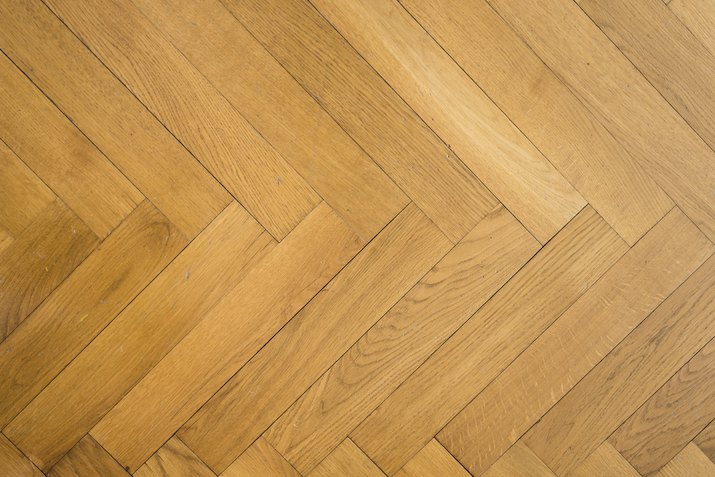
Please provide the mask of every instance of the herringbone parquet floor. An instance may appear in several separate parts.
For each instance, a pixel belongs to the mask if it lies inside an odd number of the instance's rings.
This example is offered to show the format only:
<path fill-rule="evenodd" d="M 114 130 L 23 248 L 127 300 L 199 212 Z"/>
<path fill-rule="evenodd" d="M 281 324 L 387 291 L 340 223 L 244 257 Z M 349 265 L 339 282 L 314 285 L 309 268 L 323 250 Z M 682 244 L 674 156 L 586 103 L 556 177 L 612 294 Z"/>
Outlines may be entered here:
<path fill-rule="evenodd" d="M 715 476 L 715 0 L 0 0 L 0 477 L 47 476 L 312 476 Z"/>

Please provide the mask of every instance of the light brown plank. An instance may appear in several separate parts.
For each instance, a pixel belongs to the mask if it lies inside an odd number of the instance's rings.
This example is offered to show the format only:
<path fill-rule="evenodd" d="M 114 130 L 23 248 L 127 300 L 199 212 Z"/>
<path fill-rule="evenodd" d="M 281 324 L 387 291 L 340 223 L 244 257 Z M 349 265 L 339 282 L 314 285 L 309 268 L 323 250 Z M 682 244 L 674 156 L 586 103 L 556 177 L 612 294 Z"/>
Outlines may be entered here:
<path fill-rule="evenodd" d="M 711 319 L 715 309 L 715 256 L 704 264 L 582 380 L 528 432 L 525 438 L 527 445 L 557 474 L 565 473 L 575 468 L 584 460 L 614 431 L 703 346 L 715 336 L 715 321 Z"/>
<path fill-rule="evenodd" d="M 411 204 L 372 241 L 308 304 L 226 384 L 192 420 L 186 432 L 180 432 L 181 438 L 217 473 L 223 470 L 239 455 L 337 359 L 449 250 L 451 244 L 418 208 Z M 127 404 L 126 413 L 110 413 L 111 425 L 118 429 L 111 437 L 114 444 L 135 433 L 126 425 L 127 419 L 134 420 L 136 414 Z M 132 402 L 133 409 L 142 406 L 145 401 L 138 394 Z M 139 444 L 151 449 L 154 439 L 147 439 Z M 177 420 L 174 425 L 179 426 L 184 423 Z"/>
<path fill-rule="evenodd" d="M 576 468 L 568 475 L 572 477 L 616 476 L 631 477 L 639 477 L 641 476 L 619 452 L 610 444 L 607 441 L 602 444 Z"/>
<path fill-rule="evenodd" d="M 494 208 L 496 200 L 484 186 L 455 156 L 451 151 L 325 20 L 304 0 L 252 0 L 223 2 L 227 7 L 266 48 L 357 142 L 455 244 L 474 227 L 479 220 Z"/>
<path fill-rule="evenodd" d="M 14 241 L 0 253 L 0 342 L 6 338 L 91 252 L 97 244 L 97 239 L 82 221 L 57 199 L 47 205 Z"/>
<path fill-rule="evenodd" d="M 172 437 L 141 467 L 133 474 L 136 477 L 215 477 L 215 474 L 202 462 L 195 455 L 191 450 L 176 437 Z"/>
<path fill-rule="evenodd" d="M 127 306 L 182 249 L 188 242 L 168 220 L 146 200 L 81 264 L 54 291 L 0 346 L 0 416 L 0 428 L 8 423 L 123 309 Z"/>
<path fill-rule="evenodd" d="M 0 54 L 0 102 L 3 106 L 3 112 L 0 116 L 0 137 L 15 154 L 36 174 L 82 219 L 99 238 L 103 238 L 125 218 L 144 197 L 102 154 L 15 66 L 4 54 Z"/>
<path fill-rule="evenodd" d="M 419 368 L 350 435 L 354 441 L 388 474 L 396 471 L 424 446 L 429 440 L 580 296 L 628 249 L 618 235 L 588 206 L 557 235 Z"/>
<path fill-rule="evenodd" d="M 10 234 L 15 235 L 20 234 L 47 205 L 54 200 L 55 196 L 39 178 L 8 148 L 4 142 L 0 141 L 0 226 Z"/>
<path fill-rule="evenodd" d="M 670 9 L 681 21 L 709 50 L 711 54 L 715 54 L 715 4 L 709 0 L 673 0 L 667 4 Z"/>
<path fill-rule="evenodd" d="M 221 477 L 249 477 L 262 475 L 280 477 L 299 477 L 300 475 L 265 439 L 259 438 L 231 465 L 221 474 Z"/>
<path fill-rule="evenodd" d="M 1 252 L 11 244 L 14 240 L 15 239 L 11 236 L 9 232 L 2 227 L 0 227 L 0 252 Z"/>
<path fill-rule="evenodd" d="M 136 0 L 135 4 L 170 37 L 172 41 L 252 125 L 261 133 L 347 223 L 365 240 L 369 240 L 407 204 L 408 199 L 384 172 L 362 150 L 319 105 L 244 28 L 218 0 L 187 2 L 179 0 Z"/>
<path fill-rule="evenodd" d="M 313 4 L 350 43 L 450 147 L 460 158 L 540 242 L 545 243 L 585 205 L 585 201 L 553 166 L 469 77 L 395 0 L 362 0 L 347 2 L 336 0 L 312 0 Z"/>
<path fill-rule="evenodd" d="M 686 447 L 671 461 L 660 471 L 656 475 L 656 477 L 710 477 L 715 475 L 715 465 L 696 445 L 691 443 Z"/>
<path fill-rule="evenodd" d="M 599 27 L 701 137 L 711 148 L 715 148 L 715 73 L 715 57 L 663 3 L 650 0 L 582 0 L 579 5 Z"/>
<path fill-rule="evenodd" d="M 452 455 L 433 438 L 427 445 L 404 465 L 395 475 L 397 477 L 469 477 L 470 474 L 460 465 Z"/>
<path fill-rule="evenodd" d="M 643 475 L 648 475 L 657 471 L 671 460 L 715 418 L 715 341 L 711 341 L 660 389 L 637 411 L 609 438 L 609 442 Z"/>
<path fill-rule="evenodd" d="M 177 343 L 183 338 L 228 291 L 232 289 L 261 258 L 272 249 L 272 238 L 239 204 L 233 203 L 202 233 L 59 375 L 4 431 L 31 451 L 38 463 L 47 469 L 68 450 L 130 389 Z"/>
<path fill-rule="evenodd" d="M 554 473 L 522 442 L 517 442 L 492 465 L 487 471 L 480 475 L 487 477 L 555 477 Z"/>
<path fill-rule="evenodd" d="M 692 441 L 715 463 L 715 420 L 714 420 Z"/>
<path fill-rule="evenodd" d="M 483 220 L 441 260 L 380 320 L 271 426 L 265 437 L 300 471 L 305 474 L 322 460 L 444 341 L 491 297 L 539 248 L 539 243 L 501 206 Z"/>
<path fill-rule="evenodd" d="M 7 2 L 0 4 L 0 45 L 5 52 L 106 155 L 139 189 L 187 238 L 194 238 L 228 203 L 231 197 L 223 188 L 191 155 L 60 21 L 41 1 L 16 1 L 11 5 Z"/>
<path fill-rule="evenodd" d="M 330 280 L 363 247 L 363 243 L 327 204 L 321 204 L 263 261 L 256 266 L 175 348 L 94 427 L 91 434 L 124 465 L 133 470 L 137 468 L 177 430 L 277 332 L 327 284 Z M 204 462 L 214 468 L 195 445 L 181 437 Z M 278 373 L 287 372 L 276 367 Z M 168 402 L 165 396 L 173 396 Z"/>
<path fill-rule="evenodd" d="M 674 209 L 625 255 L 586 293 L 439 433 L 438 438 L 472 473 L 481 474 L 512 445 L 584 376 L 712 254 L 715 248 L 678 209 Z"/>
<path fill-rule="evenodd" d="M 402 4 L 525 134 L 627 243 L 631 246 L 672 207 L 673 203 L 586 107 L 483 0 L 465 2 L 460 0 L 402 0 Z"/>
<path fill-rule="evenodd" d="M 114 477 L 128 477 L 129 475 L 91 436 L 87 435 L 81 440 L 55 465 L 47 475 L 50 477 L 87 477 L 91 476 Z"/>
<path fill-rule="evenodd" d="M 308 477 L 333 477 L 338 475 L 346 477 L 383 477 L 385 476 L 375 464 L 349 439 L 345 439 L 341 444 L 308 475 Z"/>
<path fill-rule="evenodd" d="M 115 3 L 110 0 L 96 0 L 80 5 L 72 1 L 52 0 L 47 2 L 53 10 L 137 96 L 194 154 L 259 221 L 277 239 L 283 239 L 319 202 L 319 197 L 267 142 L 263 139 L 213 86 L 154 27 L 131 2 Z"/>
<path fill-rule="evenodd" d="M 43 474 L 32 463 L 29 459 L 20 453 L 8 439 L 4 435 L 0 434 L 0 475 L 6 476 L 27 477 L 43 477 Z"/>
<path fill-rule="evenodd" d="M 715 240 L 715 203 L 712 199 L 712 192 L 715 188 L 715 154 L 603 33 L 572 0 L 490 0 L 491 5 L 579 98 L 665 191 L 711 240 Z"/>

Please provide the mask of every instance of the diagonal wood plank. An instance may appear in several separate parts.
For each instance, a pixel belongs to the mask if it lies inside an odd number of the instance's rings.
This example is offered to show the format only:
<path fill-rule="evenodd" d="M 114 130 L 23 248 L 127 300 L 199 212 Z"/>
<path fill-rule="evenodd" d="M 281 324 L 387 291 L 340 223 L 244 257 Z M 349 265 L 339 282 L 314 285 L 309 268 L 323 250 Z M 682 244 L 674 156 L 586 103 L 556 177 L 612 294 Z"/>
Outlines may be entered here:
<path fill-rule="evenodd" d="M 97 243 L 97 238 L 77 216 L 56 199 L 45 207 L 14 241 L 0 253 L 0 341 L 4 340 L 92 251 Z"/>
<path fill-rule="evenodd" d="M 512 445 L 584 376 L 712 254 L 715 248 L 678 209 L 674 209 L 625 255 L 587 292 L 438 434 L 438 438 L 472 473 L 481 474 Z"/>
<path fill-rule="evenodd" d="M 673 0 L 667 4 L 670 9 L 693 34 L 707 47 L 711 54 L 715 54 L 715 4 L 707 0 Z"/>
<path fill-rule="evenodd" d="M 392 181 L 361 149 L 299 84 L 276 61 L 218 0 L 204 0 L 193 2 L 177 0 L 147 1 L 134 1 L 147 16 L 166 33 L 177 47 L 283 156 L 346 222 L 365 240 L 369 240 L 407 204 L 407 198 Z"/>
<path fill-rule="evenodd" d="M 218 474 L 246 448 L 316 379 L 450 249 L 452 245 L 418 208 L 411 204 L 346 266 L 267 344 L 258 350 L 279 329 L 247 323 L 231 327 L 227 324 L 220 328 L 233 337 L 225 345 L 232 348 L 230 352 L 218 346 L 214 337 L 224 335 L 213 328 L 200 329 L 201 334 L 181 348 L 165 369 L 162 364 L 109 413 L 92 432 L 120 461 L 133 468 L 182 425 L 211 397 L 209 404 L 192 421 L 193 432 L 180 433 L 182 440 Z M 194 362 L 192 373 L 196 372 L 197 351 L 212 342 L 215 351 L 207 353 L 206 366 L 218 370 L 214 379 L 203 378 L 195 384 L 195 377 L 175 375 L 177 368 L 186 368 L 187 360 Z M 162 401 L 167 392 L 175 396 L 171 405 Z M 275 322 L 282 326 L 298 309 Z M 147 412 L 148 403 L 154 403 L 162 410 L 152 409 Z M 211 395 L 230 379 L 216 396 Z M 267 314 L 262 321 L 268 321 L 272 314 Z M 205 444 L 197 446 L 199 436 Z M 226 364 L 223 369 L 213 362 Z M 224 455 L 220 462 L 214 457 Z M 295 263 L 300 257 L 290 257 Z"/>
<path fill-rule="evenodd" d="M 687 446 L 672 460 L 660 471 L 656 475 L 656 477 L 709 477 L 715 474 L 715 463 L 708 459 L 697 446 L 691 443 Z"/>
<path fill-rule="evenodd" d="M 455 458 L 433 438 L 427 445 L 404 465 L 395 475 L 397 477 L 469 477 L 470 474 L 463 468 Z"/>
<path fill-rule="evenodd" d="M 16 430 L 26 439 L 33 441 L 32 448 L 41 448 L 43 466 L 49 467 L 70 448 L 185 335 L 191 330 L 218 301 L 242 279 L 251 268 L 273 249 L 273 240 L 238 204 L 233 203 L 201 234 L 84 350 L 39 396 L 15 421 L 20 423 Z M 12 422 L 3 432 L 12 434 Z M 58 431 L 40 429 L 45 426 Z"/>
<path fill-rule="evenodd" d="M 193 238 L 229 203 L 230 196 L 220 185 L 190 154 L 58 19 L 42 2 L 27 0 L 0 3 L 0 47 L 51 99 L 71 120 L 140 190 L 186 237 Z"/>
<path fill-rule="evenodd" d="M 87 435 L 81 440 L 55 465 L 47 475 L 50 477 L 80 477 L 91 476 L 114 477 L 128 477 L 129 475 L 91 436 Z"/>
<path fill-rule="evenodd" d="M 300 471 L 306 473 L 322 460 L 445 340 L 505 283 L 539 249 L 539 244 L 502 206 L 484 219 L 440 261 L 381 319 L 270 427 L 265 437 Z"/>
<path fill-rule="evenodd" d="M 351 438 L 387 473 L 394 473 L 425 445 L 431 438 L 576 300 L 627 250 L 626 243 L 588 206 L 533 258 L 419 368 L 351 434 Z"/>
<path fill-rule="evenodd" d="M 487 471 L 482 474 L 485 477 L 555 477 L 555 475 L 523 442 L 518 441 L 491 466 Z"/>
<path fill-rule="evenodd" d="M 0 138 L 36 174 L 82 219 L 99 238 L 104 238 L 144 197 L 96 148 L 15 66 L 5 55 L 0 54 L 0 102 L 3 106 L 3 112 L 0 116 Z"/>
<path fill-rule="evenodd" d="M 573 470 L 675 373 L 715 335 L 715 322 L 711 319 L 715 308 L 715 257 L 711 257 L 637 328 L 624 340 L 530 430 L 524 439 L 530 448 L 557 474 Z"/>
<path fill-rule="evenodd" d="M 283 239 L 318 203 L 320 198 L 265 140 L 261 137 L 215 88 L 164 38 L 131 2 L 125 2 L 120 5 L 109 0 L 97 0 L 81 5 L 66 0 L 51 0 L 46 2 L 53 10 L 103 62 L 107 64 L 127 86 L 195 155 L 258 220 L 278 240 Z"/>
<path fill-rule="evenodd" d="M 19 452 L 14 446 L 4 435 L 0 434 L 0 475 L 23 477 L 42 477 L 45 475 L 31 463 L 32 462 Z"/>
<path fill-rule="evenodd" d="M 176 437 L 172 437 L 141 467 L 133 474 L 136 477 L 215 477 L 215 474 L 202 462 L 195 456 L 191 450 Z"/>
<path fill-rule="evenodd" d="M 237 459 L 221 474 L 221 477 L 246 477 L 254 475 L 269 475 L 277 477 L 299 477 L 300 475 L 265 439 L 259 438 Z"/>
<path fill-rule="evenodd" d="M 314 469 L 308 474 L 308 477 L 332 477 L 338 475 L 348 477 L 384 477 L 385 475 L 350 439 L 345 439 L 335 450 Z"/>
<path fill-rule="evenodd" d="M 169 221 L 148 202 L 144 202 L 81 264 L 54 291 L 0 346 L 0 416 L 0 428 L 8 423 L 123 309 L 128 305 L 181 250 L 188 242 Z"/>
<path fill-rule="evenodd" d="M 628 477 L 639 477 L 641 476 L 630 464 L 611 444 L 606 441 L 602 444 L 592 453 L 577 467 L 569 475 L 576 477 L 586 477 L 614 475 Z"/>
<path fill-rule="evenodd" d="M 632 245 L 672 208 L 672 202 L 587 108 L 534 53 L 484 0 L 466 2 L 458 0 L 400 0 L 404 6 L 526 135 L 626 242 Z"/>
<path fill-rule="evenodd" d="M 671 460 L 715 418 L 715 341 L 711 341 L 662 387 L 609 438 L 609 442 L 643 475 L 648 475 L 657 471 Z"/>
<path fill-rule="evenodd" d="M 232 0 L 223 2 L 236 17 L 356 141 L 455 244 L 484 216 L 494 208 L 497 200 L 452 152 L 325 20 L 304 0 L 237 1 Z"/>
<path fill-rule="evenodd" d="M 715 420 L 714 420 L 692 441 L 715 463 Z"/>

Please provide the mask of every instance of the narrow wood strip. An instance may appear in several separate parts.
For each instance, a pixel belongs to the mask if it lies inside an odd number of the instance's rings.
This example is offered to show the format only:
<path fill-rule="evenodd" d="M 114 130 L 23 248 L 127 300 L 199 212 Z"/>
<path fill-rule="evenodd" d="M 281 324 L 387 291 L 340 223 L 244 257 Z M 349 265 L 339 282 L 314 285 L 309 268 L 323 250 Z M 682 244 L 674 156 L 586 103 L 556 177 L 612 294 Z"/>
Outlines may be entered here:
<path fill-rule="evenodd" d="M 82 219 L 99 238 L 104 238 L 143 200 L 143 196 L 102 154 L 15 66 L 5 55 L 0 54 L 0 102 L 3 106 L 3 112 L 0 116 L 0 137 L 23 161 L 38 176 Z"/>
<path fill-rule="evenodd" d="M 333 477 L 338 475 L 346 477 L 385 477 L 385 474 L 349 439 L 345 439 L 341 444 L 308 475 L 308 477 Z"/>
<path fill-rule="evenodd" d="M 266 437 L 301 473 L 307 473 L 335 448 L 441 344 L 488 300 L 539 248 L 539 243 L 501 206 L 483 220 L 443 258 L 383 317 L 356 343 L 277 420 L 266 433 Z"/>
<path fill-rule="evenodd" d="M 522 441 L 517 442 L 492 465 L 487 471 L 480 475 L 487 477 L 555 477 L 555 475 Z"/>
<path fill-rule="evenodd" d="M 71 120 L 139 189 L 187 238 L 193 238 L 229 204 L 230 196 L 225 190 L 124 86 L 62 23 L 42 2 L 24 0 L 0 4 L 0 47 L 52 100 Z"/>
<path fill-rule="evenodd" d="M 215 474 L 184 444 L 176 437 L 172 437 L 141 467 L 133 474 L 136 477 L 215 477 Z"/>
<path fill-rule="evenodd" d="M 431 439 L 427 445 L 404 465 L 395 475 L 395 477 L 469 477 L 470 475 L 449 452 L 434 439 Z"/>
<path fill-rule="evenodd" d="M 715 475 L 715 465 L 696 445 L 691 443 L 685 448 L 659 472 L 656 475 L 656 477 L 710 477 Z"/>
<path fill-rule="evenodd" d="M 222 2 L 287 70 L 365 150 L 445 234 L 455 244 L 498 204 L 496 199 L 452 152 L 350 46 L 306 0 L 229 0 Z"/>
<path fill-rule="evenodd" d="M 300 475 L 269 443 L 262 438 L 259 438 L 230 466 L 221 474 L 221 477 L 245 477 L 254 475 L 258 476 L 262 475 L 280 477 L 300 477 Z"/>
<path fill-rule="evenodd" d="M 42 477 L 45 475 L 37 469 L 29 459 L 20 453 L 8 439 L 2 434 L 0 434 L 0 475 L 7 476 L 30 477 Z"/>
<path fill-rule="evenodd" d="M 129 477 L 129 475 L 91 436 L 87 435 L 81 440 L 55 465 L 47 475 L 50 477 L 86 477 L 91 476 L 114 477 Z"/>
<path fill-rule="evenodd" d="M 130 389 L 197 324 L 216 303 L 243 278 L 250 269 L 273 249 L 273 242 L 268 233 L 237 203 L 233 203 L 202 233 L 76 358 L 30 404 L 4 431 L 16 442 L 27 450 L 41 466 L 48 468 L 77 442 Z"/>
<path fill-rule="evenodd" d="M 681 367 L 715 336 L 715 320 L 711 319 L 715 311 L 715 255 L 704 264 L 581 381 L 529 431 L 525 438 L 526 443 L 557 474 L 569 472 L 583 461 Z"/>
<path fill-rule="evenodd" d="M 170 222 L 146 200 L 81 264 L 49 296 L 0 346 L 0 416 L 0 427 L 4 427 L 13 418 L 123 309 L 127 306 L 182 249 L 188 242 Z"/>
<path fill-rule="evenodd" d="M 611 444 L 606 441 L 602 444 L 588 457 L 568 475 L 575 477 L 614 476 L 633 477 L 640 477 L 641 475 L 630 464 Z"/>
<path fill-rule="evenodd" d="M 45 208 L 6 249 L 0 253 L 0 341 L 5 339 L 91 252 L 97 244 L 97 238 L 82 221 L 58 200 L 49 203 Z"/>
<path fill-rule="evenodd" d="M 154 27 L 131 2 L 116 3 L 110 0 L 93 0 L 81 5 L 72 1 L 50 0 L 47 3 L 53 10 L 161 120 L 259 221 L 278 240 L 283 239 L 319 202 L 320 198 L 284 160 L 246 121 L 214 87 Z"/>
<path fill-rule="evenodd" d="M 360 148 L 300 85 L 278 63 L 218 0 L 203 0 L 192 2 L 177 0 L 139 0 L 134 2 L 157 25 L 170 36 L 175 45 L 285 158 L 363 240 L 369 240 L 407 205 L 408 199 L 384 172 Z"/>
<path fill-rule="evenodd" d="M 512 445 L 585 375 L 682 283 L 712 254 L 715 248 L 703 235 L 678 209 L 674 209 L 608 271 L 605 275 L 440 432 L 438 438 L 472 473 L 481 474 Z"/>
<path fill-rule="evenodd" d="M 352 439 L 387 473 L 393 473 L 401 467 L 535 339 L 601 277 L 627 250 L 627 244 L 588 206 L 557 235 L 484 305 L 351 434 Z"/>

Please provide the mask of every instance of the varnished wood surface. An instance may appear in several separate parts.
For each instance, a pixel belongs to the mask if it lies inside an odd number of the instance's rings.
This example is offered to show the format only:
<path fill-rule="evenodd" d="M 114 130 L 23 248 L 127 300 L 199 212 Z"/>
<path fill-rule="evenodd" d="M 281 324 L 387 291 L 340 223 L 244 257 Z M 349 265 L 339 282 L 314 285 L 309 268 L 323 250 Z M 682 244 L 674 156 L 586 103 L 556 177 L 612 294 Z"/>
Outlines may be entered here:
<path fill-rule="evenodd" d="M 0 477 L 247 477 L 322 477 L 715 476 L 715 3 L 711 0 L 109 0 L 0 0 Z"/>

